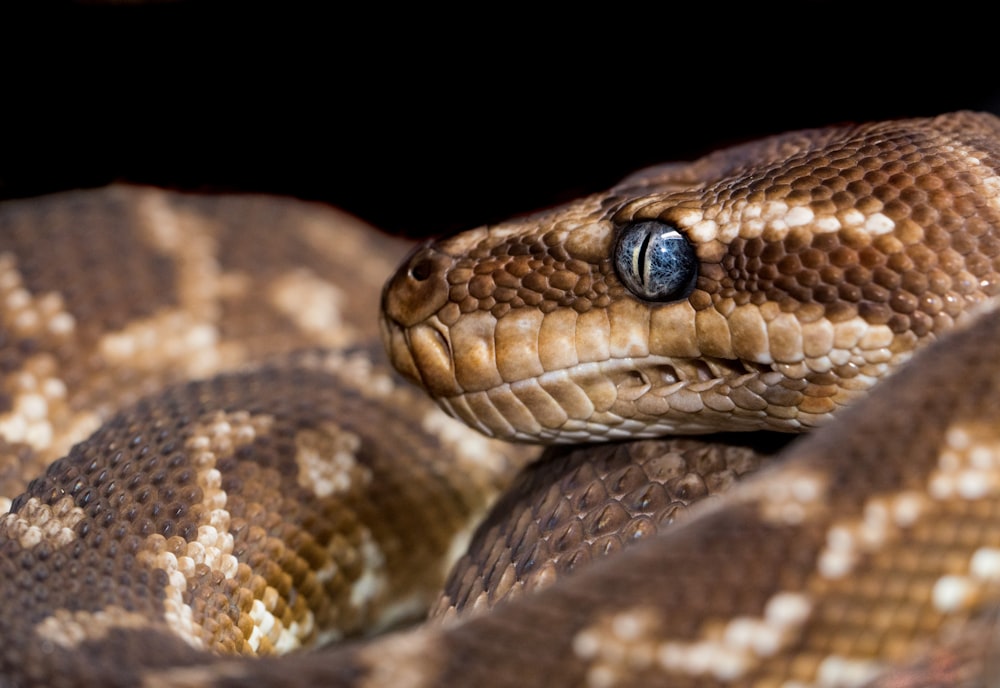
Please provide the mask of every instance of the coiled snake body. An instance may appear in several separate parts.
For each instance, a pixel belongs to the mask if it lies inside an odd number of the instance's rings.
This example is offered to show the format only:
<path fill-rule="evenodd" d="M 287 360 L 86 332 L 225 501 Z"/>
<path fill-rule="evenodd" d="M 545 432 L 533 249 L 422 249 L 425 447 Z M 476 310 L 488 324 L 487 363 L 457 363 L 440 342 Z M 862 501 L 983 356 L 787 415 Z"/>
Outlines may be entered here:
<path fill-rule="evenodd" d="M 0 521 L 0 686 L 476 685 L 495 686 L 757 685 L 761 686 L 978 685 L 1000 676 L 992 616 L 1000 599 L 1000 363 L 995 355 L 1000 326 L 993 309 L 1000 286 L 1000 122 L 990 114 L 967 113 L 792 133 L 633 175 L 608 193 L 413 249 L 328 209 L 264 197 L 200 197 L 118 186 L 0 205 L 0 475 L 11 509 Z M 536 461 L 535 441 L 553 445 Z"/>

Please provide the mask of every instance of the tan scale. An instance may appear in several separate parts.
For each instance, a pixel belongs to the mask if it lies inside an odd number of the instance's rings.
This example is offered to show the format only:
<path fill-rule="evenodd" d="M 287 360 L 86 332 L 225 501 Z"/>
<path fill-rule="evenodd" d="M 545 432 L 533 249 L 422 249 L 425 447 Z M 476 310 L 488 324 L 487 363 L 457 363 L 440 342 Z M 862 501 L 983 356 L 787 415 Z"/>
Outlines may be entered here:
<path fill-rule="evenodd" d="M 995 228 L 1000 212 L 997 178 L 976 131 L 992 132 L 993 123 L 968 117 L 945 133 L 932 121 L 844 128 L 787 156 L 788 138 L 778 137 L 711 156 L 687 168 L 657 168 L 633 177 L 607 193 L 543 213 L 448 238 L 421 248 L 394 277 L 385 300 L 385 340 L 397 367 L 423 386 L 450 412 L 491 434 L 502 438 L 551 442 L 756 428 L 795 431 L 816 426 L 907 359 L 917 346 L 951 327 L 964 310 L 997 294 L 1000 279 Z M 700 260 L 698 284 L 689 297 L 660 304 L 630 293 L 616 275 L 611 256 L 616 234 L 631 221 L 660 219 L 684 233 Z M 593 405 L 578 403 L 570 394 L 561 414 L 529 381 L 543 387 L 576 385 Z M 733 160 L 747 160 L 743 170 Z"/>
<path fill-rule="evenodd" d="M 572 686 L 882 686 L 975 686 L 1000 676 L 1000 568 L 997 411 L 1000 405 L 997 292 L 1000 287 L 1000 124 L 991 114 L 955 113 L 946 116 L 796 132 L 633 175 L 607 193 L 413 249 L 328 208 L 265 196 L 193 196 L 125 186 L 0 204 L 0 359 L 0 476 L 12 508 L 0 525 L 0 683 L 22 686 Z M 663 304 L 639 298 L 619 279 L 612 252 L 620 232 L 639 219 L 668 223 L 694 248 L 699 275 L 690 293 Z M 393 364 L 430 397 L 396 379 L 374 339 L 378 329 Z M 555 443 L 535 462 L 529 442 Z M 399 630 L 430 609 L 431 622 Z M 526 441 L 504 446 L 489 435 Z"/>
<path fill-rule="evenodd" d="M 128 648 L 146 644 L 160 665 L 182 665 L 226 655 L 278 654 L 407 622 L 430 607 L 473 522 L 532 452 L 527 448 L 504 447 L 457 422 L 395 376 L 376 347 L 378 290 L 408 246 L 332 209 L 278 198 L 195 196 L 138 187 L 117 187 L 0 204 L 0 249 L 8 297 L 0 311 L 0 358 L 6 365 L 0 402 L 0 480 L 12 511 L 0 518 L 1 682 L 53 685 L 66 680 L 89 684 L 117 665 L 129 675 L 147 662 Z M 435 463 L 453 456 L 465 466 L 459 474 L 442 475 Z M 359 290 L 349 298 L 338 298 L 333 284 Z M 44 468 L 55 450 L 68 455 Z"/>

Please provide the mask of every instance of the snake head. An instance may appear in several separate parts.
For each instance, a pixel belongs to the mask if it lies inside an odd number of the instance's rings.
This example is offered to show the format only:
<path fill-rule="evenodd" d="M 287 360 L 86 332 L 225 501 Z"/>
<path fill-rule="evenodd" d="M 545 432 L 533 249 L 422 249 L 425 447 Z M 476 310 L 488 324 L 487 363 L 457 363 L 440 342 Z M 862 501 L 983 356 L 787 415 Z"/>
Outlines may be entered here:
<path fill-rule="evenodd" d="M 635 174 L 612 189 L 551 210 L 429 242 L 417 248 L 389 281 L 383 293 L 382 335 L 394 365 L 451 413 L 487 434 L 519 441 L 574 442 L 666 434 L 761 429 L 796 431 L 819 424 L 909 358 L 919 345 L 952 326 L 969 307 L 996 295 L 1000 281 L 1000 179 L 975 135 L 978 120 L 970 114 L 965 126 L 943 137 L 933 120 L 915 120 L 797 132 L 721 151 L 687 165 L 670 165 Z"/>

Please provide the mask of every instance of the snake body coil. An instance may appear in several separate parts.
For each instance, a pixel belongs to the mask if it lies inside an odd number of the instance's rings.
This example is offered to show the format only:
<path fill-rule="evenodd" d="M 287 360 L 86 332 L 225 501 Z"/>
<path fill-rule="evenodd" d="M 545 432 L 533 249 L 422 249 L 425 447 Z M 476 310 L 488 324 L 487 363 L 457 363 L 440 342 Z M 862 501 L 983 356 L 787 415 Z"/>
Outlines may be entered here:
<path fill-rule="evenodd" d="M 989 114 L 967 113 L 797 132 L 635 174 L 611 190 L 552 210 L 431 242 L 412 250 L 328 209 L 261 197 L 200 197 L 123 187 L 0 204 L 0 481 L 11 511 L 0 519 L 0 686 L 636 686 L 729 686 L 978 685 L 999 671 L 992 618 L 1000 598 L 1000 368 L 996 296 L 1000 288 L 1000 121 Z M 425 396 L 395 377 L 388 363 L 430 393 Z M 430 609 L 430 622 L 397 630 Z M 529 441 L 550 444 L 538 461 Z"/>

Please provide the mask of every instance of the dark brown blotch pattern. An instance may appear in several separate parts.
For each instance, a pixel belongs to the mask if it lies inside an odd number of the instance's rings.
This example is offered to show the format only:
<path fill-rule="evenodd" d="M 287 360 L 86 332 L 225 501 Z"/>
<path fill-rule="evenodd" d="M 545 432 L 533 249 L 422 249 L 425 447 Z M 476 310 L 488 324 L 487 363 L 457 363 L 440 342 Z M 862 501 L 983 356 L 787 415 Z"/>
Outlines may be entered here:
<path fill-rule="evenodd" d="M 248 372 L 169 388 L 118 414 L 52 466 L 13 502 L 17 513 L 33 498 L 50 505 L 69 496 L 83 514 L 69 543 L 56 548 L 46 541 L 25 549 L 14 538 L 0 541 L 0 638 L 0 676 L 21 676 L 27 667 L 45 666 L 46 643 L 39 643 L 35 627 L 58 610 L 99 613 L 111 606 L 149 618 L 146 626 L 171 643 L 177 639 L 163 617 L 168 579 L 150 552 L 170 552 L 181 558 L 208 517 L 189 439 L 219 418 L 218 413 L 270 417 L 255 437 L 216 457 L 238 567 L 231 579 L 207 565 L 196 565 L 194 575 L 187 575 L 183 602 L 190 607 L 206 647 L 219 653 L 248 652 L 253 601 L 278 594 L 271 613 L 287 627 L 311 611 L 318 631 L 336 628 L 345 635 L 358 634 L 391 600 L 423 594 L 429 605 L 441 583 L 440 559 L 492 486 L 482 485 L 470 471 L 444 476 L 437 467 L 445 448 L 419 428 L 421 415 L 431 410 L 430 402 L 406 390 L 400 392 L 408 401 L 400 409 L 382 404 L 323 368 L 323 355 L 304 352 L 301 356 Z M 295 438 L 300 431 L 323 427 L 332 422 L 362 437 L 354 459 L 372 472 L 372 481 L 322 498 L 298 482 Z M 363 554 L 367 542 L 383 557 L 386 591 L 359 605 L 352 605 L 353 586 L 373 564 Z M 86 650 L 95 657 L 122 655 L 120 632 Z M 140 653 L 125 654 L 131 668 L 153 663 Z M 412 533 L 421 533 L 420 547 L 411 546 Z"/>

